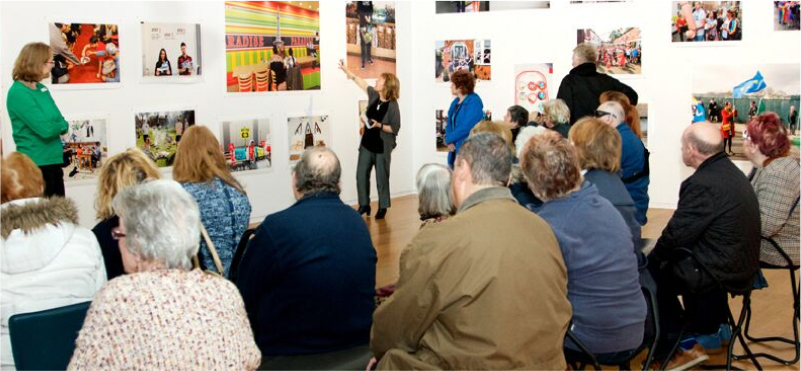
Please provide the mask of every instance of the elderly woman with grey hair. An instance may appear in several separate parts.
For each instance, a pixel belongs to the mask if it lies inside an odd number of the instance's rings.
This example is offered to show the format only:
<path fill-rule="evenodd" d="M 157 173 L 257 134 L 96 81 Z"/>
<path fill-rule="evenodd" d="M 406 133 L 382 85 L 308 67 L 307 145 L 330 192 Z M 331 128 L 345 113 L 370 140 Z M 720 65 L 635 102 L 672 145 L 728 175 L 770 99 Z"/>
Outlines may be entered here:
<path fill-rule="evenodd" d="M 561 134 L 563 138 L 567 138 L 570 127 L 570 110 L 566 103 L 561 99 L 553 99 L 543 103 L 544 122 L 544 126 Z"/>
<path fill-rule="evenodd" d="M 455 212 L 451 187 L 451 170 L 446 166 L 439 164 L 425 164 L 418 172 L 416 182 L 418 193 L 418 209 L 422 223 L 421 228 L 444 221 Z"/>
<path fill-rule="evenodd" d="M 235 286 L 223 278 L 192 268 L 191 258 L 198 253 L 200 216 L 196 201 L 176 181 L 156 180 L 126 188 L 114 198 L 113 207 L 120 220 L 119 227 L 112 230 L 112 236 L 119 241 L 124 269 L 128 274 L 110 281 L 97 295 L 90 308 L 76 342 L 76 348 L 68 369 L 255 369 L 260 365 L 261 355 L 255 343 L 243 302 Z"/>

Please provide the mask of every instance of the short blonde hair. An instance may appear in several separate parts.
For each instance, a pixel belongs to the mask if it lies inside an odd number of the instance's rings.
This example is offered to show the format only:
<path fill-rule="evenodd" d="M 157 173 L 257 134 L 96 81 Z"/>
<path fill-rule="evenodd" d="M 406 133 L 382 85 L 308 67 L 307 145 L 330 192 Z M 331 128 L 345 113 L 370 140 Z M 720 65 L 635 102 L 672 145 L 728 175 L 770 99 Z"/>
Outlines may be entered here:
<path fill-rule="evenodd" d="M 555 124 L 565 124 L 569 123 L 570 119 L 570 112 L 569 108 L 566 104 L 562 99 L 554 99 L 543 102 L 543 113 L 546 118 L 551 122 Z"/>
<path fill-rule="evenodd" d="M 383 92 L 386 100 L 391 101 L 399 99 L 400 95 L 400 84 L 399 80 L 395 74 L 389 73 L 382 73 L 380 77 L 384 79 L 384 87 Z"/>
<path fill-rule="evenodd" d="M 511 130 L 505 123 L 499 122 L 494 122 L 486 120 L 481 121 L 472 128 L 470 132 L 470 137 L 480 133 L 493 133 L 498 135 L 506 142 L 510 149 L 514 149 L 514 145 L 512 142 L 512 138 L 513 136 Z"/>
<path fill-rule="evenodd" d="M 13 152 L 3 160 L 0 166 L 0 203 L 5 203 L 19 199 L 39 197 L 43 197 L 45 183 L 41 171 L 29 157 L 19 152 Z"/>
<path fill-rule="evenodd" d="M 129 186 L 141 183 L 146 180 L 151 179 L 160 179 L 161 176 L 156 166 L 149 157 L 137 148 L 130 148 L 124 152 L 113 156 L 107 160 L 105 165 L 100 169 L 97 196 L 95 201 L 96 217 L 99 220 L 105 220 L 115 215 L 112 205 L 113 198 L 123 189 Z"/>
<path fill-rule="evenodd" d="M 575 148 L 557 132 L 549 130 L 544 133 L 532 137 L 527 144 L 520 159 L 521 168 L 528 182 L 529 187 L 533 194 L 545 202 L 565 197 L 572 193 L 574 189 L 582 184 L 583 179 Z"/>
<path fill-rule="evenodd" d="M 597 63 L 598 57 L 598 52 L 595 46 L 589 43 L 581 43 L 576 46 L 573 50 L 573 55 L 577 57 L 584 63 Z"/>
<path fill-rule="evenodd" d="M 582 169 L 596 169 L 608 171 L 614 173 L 620 170 L 620 166 L 622 146 L 622 140 L 617 130 L 595 118 L 589 117 L 585 117 L 575 123 L 569 132 L 569 138 L 576 148 L 578 156 Z"/>
<path fill-rule="evenodd" d="M 37 82 L 41 81 L 46 76 L 43 73 L 43 66 L 52 56 L 52 51 L 49 45 L 40 42 L 25 44 L 15 62 L 11 77 L 14 81 Z"/>

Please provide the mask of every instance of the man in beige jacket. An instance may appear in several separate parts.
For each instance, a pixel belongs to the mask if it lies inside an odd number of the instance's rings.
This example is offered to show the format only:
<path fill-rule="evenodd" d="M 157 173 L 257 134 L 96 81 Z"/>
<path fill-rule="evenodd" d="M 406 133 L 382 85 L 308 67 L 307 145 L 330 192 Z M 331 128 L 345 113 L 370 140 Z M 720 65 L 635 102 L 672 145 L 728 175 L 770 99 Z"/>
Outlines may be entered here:
<path fill-rule="evenodd" d="M 374 314 L 371 347 L 378 362 L 378 369 L 564 369 L 563 340 L 571 315 L 571 308 L 567 298 L 566 269 L 554 234 L 543 220 L 518 204 L 505 186 L 509 180 L 512 158 L 509 148 L 499 135 L 486 133 L 473 136 L 464 143 L 456 160 L 451 183 L 458 214 L 449 220 L 423 229 L 403 252 L 400 259 L 400 278 L 395 292 Z"/>

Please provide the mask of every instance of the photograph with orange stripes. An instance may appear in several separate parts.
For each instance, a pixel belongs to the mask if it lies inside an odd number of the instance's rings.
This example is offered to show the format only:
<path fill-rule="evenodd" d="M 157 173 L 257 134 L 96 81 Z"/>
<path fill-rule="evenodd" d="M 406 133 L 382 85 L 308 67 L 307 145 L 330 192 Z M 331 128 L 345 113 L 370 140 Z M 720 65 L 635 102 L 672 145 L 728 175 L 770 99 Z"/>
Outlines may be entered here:
<path fill-rule="evenodd" d="M 321 86 L 320 71 L 320 50 L 319 1 L 228 1 L 225 3 L 226 83 L 228 92 L 257 92 L 299 90 L 319 90 Z"/>

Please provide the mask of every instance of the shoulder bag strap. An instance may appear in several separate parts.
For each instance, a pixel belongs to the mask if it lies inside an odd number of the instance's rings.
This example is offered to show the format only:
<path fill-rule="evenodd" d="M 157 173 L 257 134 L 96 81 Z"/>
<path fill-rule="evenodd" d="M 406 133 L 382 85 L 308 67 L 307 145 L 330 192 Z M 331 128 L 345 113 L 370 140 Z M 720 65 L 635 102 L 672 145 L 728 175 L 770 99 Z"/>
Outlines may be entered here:
<path fill-rule="evenodd" d="M 217 270 L 220 275 L 224 276 L 224 272 L 222 264 L 215 247 L 208 234 L 208 233 L 202 223 L 200 223 L 200 230 L 203 237 L 212 256 L 215 266 Z"/>

